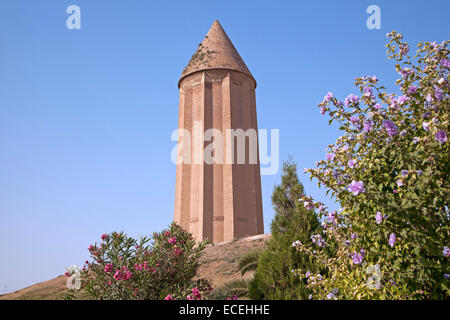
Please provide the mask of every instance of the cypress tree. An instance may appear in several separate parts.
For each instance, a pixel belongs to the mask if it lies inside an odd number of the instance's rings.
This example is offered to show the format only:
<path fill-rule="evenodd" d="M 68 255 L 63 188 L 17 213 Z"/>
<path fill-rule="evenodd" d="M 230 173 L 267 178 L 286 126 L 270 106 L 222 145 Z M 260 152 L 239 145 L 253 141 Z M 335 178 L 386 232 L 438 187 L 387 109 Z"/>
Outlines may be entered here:
<path fill-rule="evenodd" d="M 311 235 L 320 232 L 320 224 L 314 210 L 307 210 L 299 200 L 304 191 L 303 186 L 298 179 L 296 163 L 291 159 L 283 164 L 281 184 L 275 187 L 272 196 L 272 203 L 276 213 L 271 224 L 271 238 L 268 242 L 265 250 L 260 253 L 253 280 L 250 284 L 249 295 L 251 299 L 307 299 L 309 294 L 305 281 L 298 278 L 292 273 L 292 269 L 316 270 L 315 262 L 292 247 L 294 241 L 299 240 L 303 243 L 311 243 Z"/>

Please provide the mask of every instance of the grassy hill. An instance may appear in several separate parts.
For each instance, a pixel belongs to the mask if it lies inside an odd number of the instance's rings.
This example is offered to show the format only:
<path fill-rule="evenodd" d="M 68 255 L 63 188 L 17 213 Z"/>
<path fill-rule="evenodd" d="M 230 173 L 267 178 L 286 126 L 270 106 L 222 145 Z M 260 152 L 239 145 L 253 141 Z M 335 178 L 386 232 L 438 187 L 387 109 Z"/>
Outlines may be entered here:
<path fill-rule="evenodd" d="M 263 248 L 265 243 L 269 238 L 271 234 L 265 234 L 217 244 L 213 245 L 207 245 L 200 260 L 201 265 L 198 272 L 199 276 L 211 279 L 214 287 L 218 287 L 230 280 L 242 278 L 238 266 L 239 258 L 245 253 L 251 250 Z M 66 277 L 62 275 L 54 279 L 38 283 L 29 287 L 7 294 L 1 295 L 0 300 L 51 300 L 64 299 L 64 294 L 68 292 L 66 285 Z M 89 299 L 82 293 L 78 295 L 78 299 Z M 252 273 L 247 273 L 244 278 L 252 277 Z"/>

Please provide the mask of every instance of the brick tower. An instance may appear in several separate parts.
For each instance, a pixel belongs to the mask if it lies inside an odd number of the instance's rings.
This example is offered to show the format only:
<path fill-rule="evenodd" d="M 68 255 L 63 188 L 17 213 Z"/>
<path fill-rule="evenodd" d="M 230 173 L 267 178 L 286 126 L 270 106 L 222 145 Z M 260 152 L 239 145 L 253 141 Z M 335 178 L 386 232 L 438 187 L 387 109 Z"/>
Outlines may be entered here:
<path fill-rule="evenodd" d="M 180 92 L 178 149 L 178 161 L 176 171 L 175 221 L 191 233 L 197 241 L 207 238 L 213 243 L 264 233 L 261 194 L 260 169 L 257 133 L 257 122 L 255 96 L 256 82 L 219 22 L 215 21 L 182 73 L 178 85 Z M 203 161 L 206 152 L 213 145 L 218 148 L 210 153 L 217 158 L 212 162 Z M 215 135 L 205 139 L 207 129 L 213 129 L 224 135 L 222 140 Z M 239 141 L 236 132 L 247 133 L 256 132 L 256 139 L 249 134 Z M 245 149 L 245 156 L 238 150 L 240 142 Z M 189 156 L 192 161 L 185 161 Z M 196 131 L 196 126 L 202 129 Z"/>

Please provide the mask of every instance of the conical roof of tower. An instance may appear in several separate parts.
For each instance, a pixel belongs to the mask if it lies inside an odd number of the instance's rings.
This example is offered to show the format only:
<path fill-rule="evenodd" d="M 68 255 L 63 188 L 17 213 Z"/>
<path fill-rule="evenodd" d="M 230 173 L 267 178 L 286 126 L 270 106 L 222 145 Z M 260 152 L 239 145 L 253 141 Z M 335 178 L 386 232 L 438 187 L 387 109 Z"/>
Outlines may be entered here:
<path fill-rule="evenodd" d="M 182 72 L 179 82 L 179 85 L 183 78 L 190 74 L 194 73 L 201 70 L 210 69 L 227 69 L 241 72 L 248 75 L 254 79 L 251 73 L 244 62 L 228 36 L 218 21 L 216 19 L 202 42 L 198 46 L 197 50 L 192 56 L 187 66 Z"/>

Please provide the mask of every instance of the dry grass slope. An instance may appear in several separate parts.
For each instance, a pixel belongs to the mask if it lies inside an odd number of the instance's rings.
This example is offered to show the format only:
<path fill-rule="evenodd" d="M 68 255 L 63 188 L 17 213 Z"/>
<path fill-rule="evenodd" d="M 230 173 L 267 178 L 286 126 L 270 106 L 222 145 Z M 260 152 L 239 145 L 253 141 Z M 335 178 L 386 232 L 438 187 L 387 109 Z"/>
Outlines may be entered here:
<path fill-rule="evenodd" d="M 200 260 L 199 276 L 211 279 L 215 288 L 230 280 L 242 278 L 238 266 L 240 256 L 251 250 L 260 249 L 264 247 L 264 243 L 269 239 L 270 235 L 265 234 L 228 242 L 207 246 Z M 66 286 L 66 277 L 62 275 L 54 279 L 48 280 L 14 292 L 0 296 L 0 300 L 53 300 L 64 299 L 64 294 L 68 292 Z M 81 294 L 76 298 L 81 299 L 87 299 L 87 296 Z M 250 272 L 243 277 L 248 278 L 252 276 Z"/>

